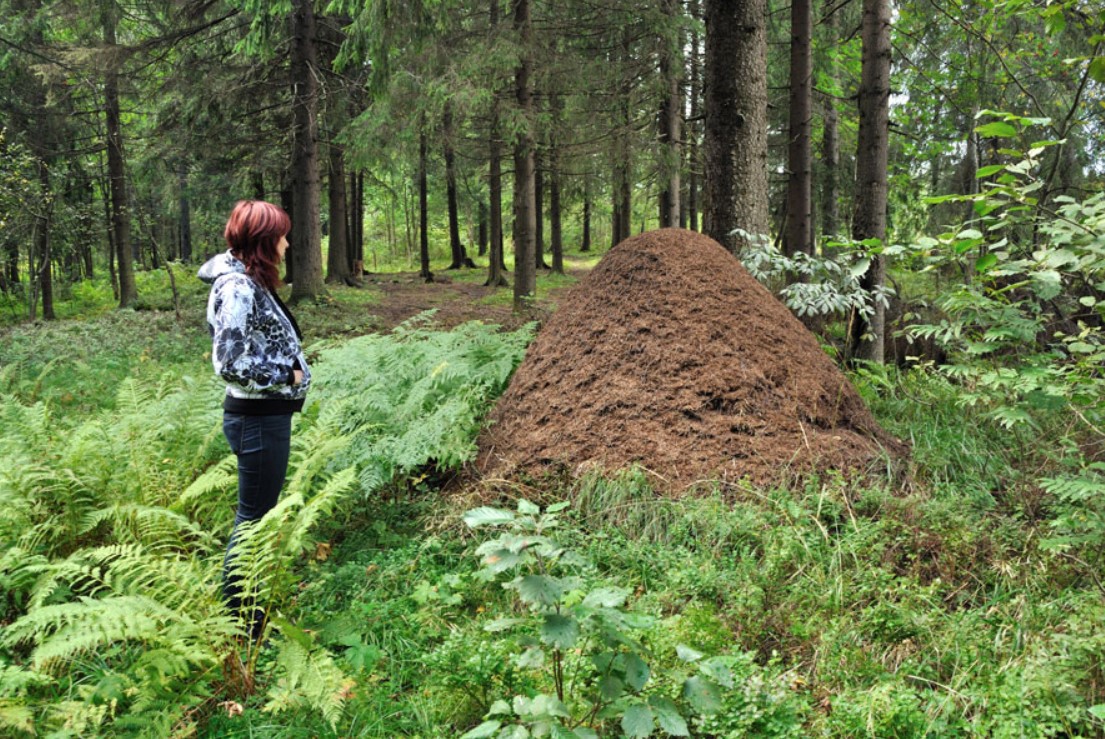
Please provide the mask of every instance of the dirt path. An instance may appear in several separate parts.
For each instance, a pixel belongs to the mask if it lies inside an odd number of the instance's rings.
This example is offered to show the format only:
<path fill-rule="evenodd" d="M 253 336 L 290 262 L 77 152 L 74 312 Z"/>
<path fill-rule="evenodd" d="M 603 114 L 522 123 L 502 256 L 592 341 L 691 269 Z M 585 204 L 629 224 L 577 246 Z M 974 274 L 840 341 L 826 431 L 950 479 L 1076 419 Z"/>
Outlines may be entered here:
<path fill-rule="evenodd" d="M 433 324 L 447 330 L 467 321 L 476 320 L 498 324 L 510 330 L 532 320 L 543 321 L 550 315 L 558 300 L 567 290 L 569 286 L 546 287 L 539 284 L 537 305 L 528 314 L 515 314 L 512 309 L 510 286 L 493 289 L 482 284 L 485 273 L 470 270 L 466 272 L 437 274 L 433 283 L 426 284 L 416 272 L 367 275 L 365 279 L 366 285 L 382 294 L 380 302 L 368 308 L 375 318 L 378 330 L 389 330 L 414 316 L 428 310 L 436 310 Z M 573 282 L 583 277 L 587 270 L 577 269 L 568 272 Z"/>

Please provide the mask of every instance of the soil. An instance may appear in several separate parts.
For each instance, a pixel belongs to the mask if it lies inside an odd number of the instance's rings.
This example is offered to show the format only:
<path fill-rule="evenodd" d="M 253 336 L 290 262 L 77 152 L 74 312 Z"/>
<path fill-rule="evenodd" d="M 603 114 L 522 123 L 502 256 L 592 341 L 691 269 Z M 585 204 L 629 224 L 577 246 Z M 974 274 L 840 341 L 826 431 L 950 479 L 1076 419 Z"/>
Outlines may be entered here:
<path fill-rule="evenodd" d="M 492 288 L 479 284 L 451 279 L 450 275 L 435 275 L 435 282 L 426 284 L 417 273 L 365 275 L 365 282 L 382 292 L 380 303 L 369 308 L 378 329 L 391 329 L 403 322 L 427 310 L 434 309 L 433 325 L 443 329 L 450 329 L 468 321 L 476 320 L 499 325 L 506 329 L 513 329 L 533 320 L 545 320 L 548 316 L 547 299 L 556 297 L 551 294 L 542 295 L 544 302 L 529 315 L 520 315 L 513 312 L 510 304 L 487 304 L 484 300 L 498 294 L 511 291 L 509 287 Z M 586 272 L 570 272 L 581 278 Z"/>
<path fill-rule="evenodd" d="M 788 476 L 833 469 L 851 472 L 867 468 L 874 460 L 906 454 L 906 447 L 879 427 L 857 392 L 803 325 L 744 269 L 738 260 L 712 239 L 689 230 L 665 229 L 631 237 L 610 251 L 590 274 L 559 300 L 559 309 L 547 320 L 490 417 L 492 424 L 480 439 L 479 471 L 486 476 L 539 478 L 547 474 L 579 474 L 597 465 L 611 471 L 637 465 L 653 472 L 658 487 L 675 492 L 711 479 L 767 484 Z"/>

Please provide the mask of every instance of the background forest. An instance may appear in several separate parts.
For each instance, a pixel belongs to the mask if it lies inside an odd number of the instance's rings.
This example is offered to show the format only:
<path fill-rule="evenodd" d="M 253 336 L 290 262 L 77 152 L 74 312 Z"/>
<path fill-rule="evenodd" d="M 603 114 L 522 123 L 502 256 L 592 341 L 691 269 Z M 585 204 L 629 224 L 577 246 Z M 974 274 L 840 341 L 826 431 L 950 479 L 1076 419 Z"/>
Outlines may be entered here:
<path fill-rule="evenodd" d="M 147 0 L 0 0 L 0 602 L 0 733 L 21 736 L 558 736 L 1092 737 L 1105 735 L 1105 460 L 1105 334 L 1105 8 L 1093 0 L 791 0 L 480 0 Z M 729 249 L 817 335 L 889 431 L 913 445 L 907 470 L 877 470 L 862 482 L 828 474 L 770 488 L 721 483 L 679 499 L 656 494 L 642 470 L 565 481 L 460 483 L 488 408 L 505 388 L 541 320 L 605 250 L 633 234 L 666 225 L 706 232 Z M 249 643 L 218 597 L 222 549 L 233 518 L 234 460 L 223 440 L 196 264 L 221 249 L 226 213 L 243 196 L 277 201 L 293 216 L 287 282 L 318 370 L 311 403 L 297 422 L 283 502 L 243 539 L 246 586 L 272 613 L 261 644 Z M 410 320 L 389 302 L 402 282 L 410 306 L 442 309 Z"/>

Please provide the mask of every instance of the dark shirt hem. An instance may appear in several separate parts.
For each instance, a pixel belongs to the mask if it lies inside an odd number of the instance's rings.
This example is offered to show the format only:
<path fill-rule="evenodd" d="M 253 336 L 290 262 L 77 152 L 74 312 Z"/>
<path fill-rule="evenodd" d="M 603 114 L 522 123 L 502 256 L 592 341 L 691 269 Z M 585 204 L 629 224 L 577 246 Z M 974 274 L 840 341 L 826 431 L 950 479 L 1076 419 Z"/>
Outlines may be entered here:
<path fill-rule="evenodd" d="M 224 399 L 223 408 L 225 412 L 246 415 L 261 416 L 289 414 L 301 411 L 304 404 L 304 399 L 243 399 L 228 395 Z"/>

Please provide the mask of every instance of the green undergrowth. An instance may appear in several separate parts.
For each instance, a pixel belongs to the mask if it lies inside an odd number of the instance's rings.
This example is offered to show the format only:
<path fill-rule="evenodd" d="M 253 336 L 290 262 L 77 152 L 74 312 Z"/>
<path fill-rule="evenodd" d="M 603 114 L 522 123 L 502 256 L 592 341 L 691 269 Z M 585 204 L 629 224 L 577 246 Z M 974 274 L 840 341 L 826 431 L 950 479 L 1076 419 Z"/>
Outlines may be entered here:
<path fill-rule="evenodd" d="M 532 334 L 469 324 L 444 333 L 414 320 L 390 335 L 346 339 L 340 329 L 313 345 L 317 383 L 294 431 L 292 464 L 280 507 L 246 535 L 239 566 L 246 590 L 269 608 L 263 639 L 253 644 L 219 600 L 221 554 L 233 515 L 235 474 L 219 423 L 219 386 L 196 347 L 207 342 L 200 322 L 176 335 L 174 319 L 138 310 L 7 334 L 20 353 L 0 374 L 0 733 L 13 736 L 414 737 L 618 736 L 821 737 L 1094 737 L 1102 733 L 1105 595 L 1099 575 L 1105 554 L 1105 481 L 1068 432 L 1063 415 L 1039 415 L 1034 429 L 1006 428 L 962 402 L 961 389 L 933 372 L 861 369 L 853 377 L 883 426 L 912 445 L 911 459 L 899 473 L 861 482 L 828 475 L 776 490 L 734 484 L 676 498 L 656 494 L 642 471 L 545 485 L 466 489 L 444 484 L 475 453 L 474 440 L 487 407 L 502 390 Z M 307 332 L 346 320 L 343 306 L 323 302 L 304 312 Z M 64 357 L 82 346 L 84 371 Z"/>

